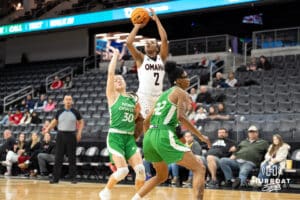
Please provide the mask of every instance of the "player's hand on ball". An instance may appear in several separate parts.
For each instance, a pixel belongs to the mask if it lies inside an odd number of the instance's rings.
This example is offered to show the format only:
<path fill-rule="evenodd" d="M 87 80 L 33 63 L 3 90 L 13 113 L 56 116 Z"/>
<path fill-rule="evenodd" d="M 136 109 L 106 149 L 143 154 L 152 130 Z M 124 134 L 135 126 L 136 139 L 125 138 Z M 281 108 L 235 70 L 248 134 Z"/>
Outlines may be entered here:
<path fill-rule="evenodd" d="M 145 24 L 134 24 L 135 27 L 139 29 L 141 29 L 145 27 L 147 25 Z"/>
<path fill-rule="evenodd" d="M 156 22 L 156 21 L 158 18 L 153 8 L 150 8 L 151 15 L 150 16 L 152 20 Z"/>

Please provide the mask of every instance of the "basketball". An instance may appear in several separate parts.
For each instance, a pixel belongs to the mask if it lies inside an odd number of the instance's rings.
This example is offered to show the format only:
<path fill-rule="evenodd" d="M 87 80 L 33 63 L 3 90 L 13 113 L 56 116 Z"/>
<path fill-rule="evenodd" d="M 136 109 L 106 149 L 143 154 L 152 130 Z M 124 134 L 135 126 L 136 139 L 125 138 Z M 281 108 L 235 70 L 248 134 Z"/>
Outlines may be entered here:
<path fill-rule="evenodd" d="M 147 24 L 150 18 L 149 13 L 146 9 L 142 8 L 136 8 L 132 11 L 131 16 L 131 22 L 134 24 Z"/>

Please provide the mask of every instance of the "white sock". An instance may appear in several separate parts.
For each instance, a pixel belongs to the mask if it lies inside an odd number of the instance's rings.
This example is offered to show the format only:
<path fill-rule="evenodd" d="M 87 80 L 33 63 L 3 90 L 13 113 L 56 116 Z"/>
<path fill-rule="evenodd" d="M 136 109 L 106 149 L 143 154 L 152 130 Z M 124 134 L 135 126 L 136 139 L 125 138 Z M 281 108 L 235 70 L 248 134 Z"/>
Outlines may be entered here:
<path fill-rule="evenodd" d="M 137 192 L 131 200 L 142 200 L 142 199 L 138 193 Z"/>
<path fill-rule="evenodd" d="M 112 191 L 106 187 L 103 189 L 103 192 L 108 193 L 110 193 Z"/>

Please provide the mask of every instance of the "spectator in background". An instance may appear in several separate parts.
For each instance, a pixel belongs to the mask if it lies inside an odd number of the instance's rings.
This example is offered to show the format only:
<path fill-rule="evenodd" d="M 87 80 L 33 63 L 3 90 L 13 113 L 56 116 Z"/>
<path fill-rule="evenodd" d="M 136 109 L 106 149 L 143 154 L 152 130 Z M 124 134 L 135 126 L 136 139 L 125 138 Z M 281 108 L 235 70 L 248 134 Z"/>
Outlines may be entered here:
<path fill-rule="evenodd" d="M 7 170 L 5 174 L 3 175 L 10 176 L 12 175 L 12 166 L 13 164 L 18 162 L 18 160 L 19 156 L 23 154 L 26 151 L 24 150 L 26 145 L 25 139 L 25 135 L 24 133 L 20 133 L 18 137 L 18 140 L 16 144 L 15 143 L 13 149 L 8 151 L 6 156 L 6 160 L 2 162 L 2 165 L 5 165 Z"/>
<path fill-rule="evenodd" d="M 208 118 L 212 120 L 229 120 L 230 118 L 230 116 L 228 115 L 219 114 L 214 106 L 210 106 L 209 109 L 208 114 Z M 221 104 L 220 107 L 222 107 Z"/>
<path fill-rule="evenodd" d="M 35 104 L 34 110 L 36 110 L 43 111 L 46 106 L 47 102 L 46 98 L 44 94 L 41 94 L 39 99 Z"/>
<path fill-rule="evenodd" d="M 191 88 L 190 92 L 190 96 L 193 102 L 196 102 L 196 100 L 198 93 L 197 95 L 197 90 L 195 88 Z"/>
<path fill-rule="evenodd" d="M 197 159 L 201 160 L 202 150 L 202 148 L 200 144 L 195 140 L 193 135 L 189 132 L 186 132 L 184 135 L 184 136 L 186 143 L 185 143 L 191 150 Z M 191 170 L 190 169 L 189 174 L 187 181 L 184 181 L 183 184 L 187 185 L 191 185 L 192 183 L 193 174 Z"/>
<path fill-rule="evenodd" d="M 54 80 L 51 85 L 50 88 L 52 90 L 54 90 L 62 88 L 64 85 L 63 80 L 62 82 L 58 76 L 56 76 L 55 75 Z"/>
<path fill-rule="evenodd" d="M 42 121 L 39 117 L 37 113 L 38 112 L 33 111 L 31 115 L 31 124 L 40 124 Z"/>
<path fill-rule="evenodd" d="M 253 63 L 249 63 L 246 69 L 248 70 L 246 71 L 251 71 L 252 72 L 257 71 L 257 64 Z"/>
<path fill-rule="evenodd" d="M 7 111 L 9 112 L 5 115 L 4 116 L 0 122 L 0 125 L 7 126 L 5 125 L 9 125 L 9 121 L 10 115 L 13 113 L 11 111 Z"/>
<path fill-rule="evenodd" d="M 272 68 L 271 64 L 270 63 L 265 56 L 260 56 L 259 60 L 257 64 L 257 68 L 260 70 L 271 70 Z"/>
<path fill-rule="evenodd" d="M 189 132 L 185 132 L 184 135 L 185 145 L 190 148 L 194 155 L 200 160 L 201 160 L 202 150 L 202 148 L 200 144 L 195 140 L 194 139 L 193 135 Z M 171 163 L 173 164 L 169 164 L 169 171 L 171 171 L 173 177 L 171 181 L 171 184 L 174 184 L 179 185 L 179 165 L 175 164 L 177 163 Z M 186 185 L 191 185 L 193 176 L 192 171 L 189 171 L 188 181 L 182 182 Z"/>
<path fill-rule="evenodd" d="M 52 140 L 51 142 L 51 135 L 48 133 L 44 133 L 44 137 L 42 142 L 41 145 L 42 147 L 40 152 L 37 157 L 38 159 L 39 168 L 41 176 L 47 176 L 48 174 L 47 163 L 50 163 L 55 161 L 55 144 Z"/>
<path fill-rule="evenodd" d="M 235 178 L 234 183 L 233 181 L 232 186 L 235 190 L 241 186 L 247 186 L 246 180 L 248 176 L 252 169 L 259 166 L 268 148 L 268 142 L 264 140 L 259 138 L 258 130 L 257 127 L 252 125 L 248 130 L 248 138 L 240 142 L 238 146 L 237 151 L 229 158 L 222 158 L 220 161 L 220 166 L 224 174 L 226 182 L 229 184 L 233 179 L 233 175 L 232 170 L 239 170 L 238 178 Z"/>
<path fill-rule="evenodd" d="M 226 113 L 224 103 L 218 103 L 217 106 L 217 112 L 220 116 L 220 114 L 223 115 L 221 114 L 225 115 Z"/>
<path fill-rule="evenodd" d="M 260 171 L 258 175 L 258 179 L 254 176 L 252 176 L 250 183 L 250 185 L 255 186 L 261 186 L 263 182 L 263 184 L 267 184 L 272 177 L 270 176 L 278 176 L 273 178 L 277 178 L 280 174 L 281 176 L 285 167 L 286 161 L 290 148 L 290 146 L 284 142 L 282 138 L 279 134 L 275 134 L 274 136 L 273 134 L 273 141 L 271 145 L 269 146 L 268 151 L 265 155 L 265 159 L 261 164 Z"/>
<path fill-rule="evenodd" d="M 213 61 L 212 59 L 212 63 L 215 65 L 216 69 L 218 69 L 224 66 L 224 60 L 221 60 L 220 56 L 218 54 Z M 222 73 L 223 69 L 221 69 L 217 71 L 221 71 Z"/>
<path fill-rule="evenodd" d="M 223 79 L 223 74 L 221 72 L 217 72 L 216 75 L 216 77 L 214 78 L 212 86 L 216 88 L 227 88 L 228 86 L 226 83 L 224 77 Z"/>
<path fill-rule="evenodd" d="M 25 111 L 22 118 L 20 122 L 20 125 L 25 125 L 30 123 L 31 121 L 31 115 L 29 111 L 30 110 L 25 110 Z"/>
<path fill-rule="evenodd" d="M 200 86 L 200 91 L 198 95 L 197 94 L 196 102 L 197 104 L 205 106 L 208 106 L 213 103 L 213 99 L 211 95 L 208 91 L 207 86 Z"/>
<path fill-rule="evenodd" d="M 2 144 L 1 146 L 0 144 L 0 160 L 6 160 L 6 156 L 8 151 L 12 151 L 14 150 L 14 146 L 16 142 L 15 138 L 12 135 L 12 134 L 11 130 L 7 129 L 5 130 L 4 131 L 3 136 L 4 140 Z"/>
<path fill-rule="evenodd" d="M 228 75 L 228 77 L 225 82 L 229 87 L 235 87 L 238 81 L 237 80 L 235 77 L 235 76 L 234 72 L 229 72 Z"/>
<path fill-rule="evenodd" d="M 44 109 L 45 112 L 49 112 L 53 111 L 56 107 L 56 103 L 52 100 L 54 99 L 48 98 L 48 101 Z"/>
<path fill-rule="evenodd" d="M 197 111 L 194 118 L 194 121 L 197 122 L 200 120 L 208 119 L 207 118 L 207 112 L 205 108 L 201 106 L 200 105 L 197 109 Z"/>
<path fill-rule="evenodd" d="M 72 86 L 72 81 L 70 76 L 67 76 L 64 82 L 63 83 L 63 88 L 66 89 L 73 87 Z"/>
<path fill-rule="evenodd" d="M 16 109 L 21 111 L 21 112 L 25 111 L 26 107 L 27 107 L 26 102 L 26 101 L 24 98 L 22 101 L 18 103 L 15 107 Z"/>
<path fill-rule="evenodd" d="M 25 159 L 19 159 L 19 168 L 24 169 L 30 168 L 30 176 L 35 176 L 37 173 L 38 167 L 38 163 L 37 156 L 40 151 L 41 147 L 40 139 L 37 133 L 36 132 L 32 132 L 31 135 L 31 139 L 26 146 L 24 155 Z"/>
<path fill-rule="evenodd" d="M 33 111 L 35 104 L 34 100 L 33 100 L 31 95 L 27 95 L 26 100 L 26 109 L 30 111 L 31 113 Z"/>
<path fill-rule="evenodd" d="M 19 125 L 21 120 L 23 116 L 24 115 L 20 112 L 21 111 L 17 109 L 14 114 L 10 115 L 9 120 L 9 124 L 12 125 Z"/>
<path fill-rule="evenodd" d="M 220 168 L 220 159 L 224 157 L 230 157 L 232 153 L 236 151 L 236 145 L 234 141 L 229 139 L 228 136 L 228 132 L 225 128 L 222 128 L 218 129 L 218 138 L 212 143 L 212 147 L 208 150 L 206 159 L 205 159 L 207 163 L 207 167 L 211 175 L 211 179 L 209 183 L 208 184 L 208 188 L 209 188 L 213 189 L 218 188 L 219 185 L 216 174 L 217 174 L 217 169 Z"/>
<path fill-rule="evenodd" d="M 50 121 L 49 120 L 45 120 L 43 124 L 42 130 L 41 131 L 43 135 L 44 133 L 44 131 L 49 127 L 50 123 Z"/>

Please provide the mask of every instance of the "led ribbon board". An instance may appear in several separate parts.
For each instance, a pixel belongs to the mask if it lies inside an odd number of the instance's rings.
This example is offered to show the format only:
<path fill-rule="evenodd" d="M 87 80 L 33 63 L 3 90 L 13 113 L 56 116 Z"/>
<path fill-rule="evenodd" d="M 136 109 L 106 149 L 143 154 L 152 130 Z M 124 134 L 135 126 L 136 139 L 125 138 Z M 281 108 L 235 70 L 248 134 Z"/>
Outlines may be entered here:
<path fill-rule="evenodd" d="M 137 6 L 133 7 L 128 7 L 115 9 L 83 14 L 67 16 L 57 18 L 53 18 L 28 22 L 13 24 L 11 24 L 0 26 L 0 36 L 40 31 L 71 27 L 93 24 L 100 23 L 108 23 L 113 21 L 128 20 L 133 9 L 137 7 L 152 8 L 155 10 L 158 15 L 175 13 L 194 10 L 198 10 L 207 8 L 225 6 L 243 3 L 255 2 L 260 0 L 215 0 L 211 1 L 203 0 L 173 0 L 175 1 L 170 1 Z"/>

